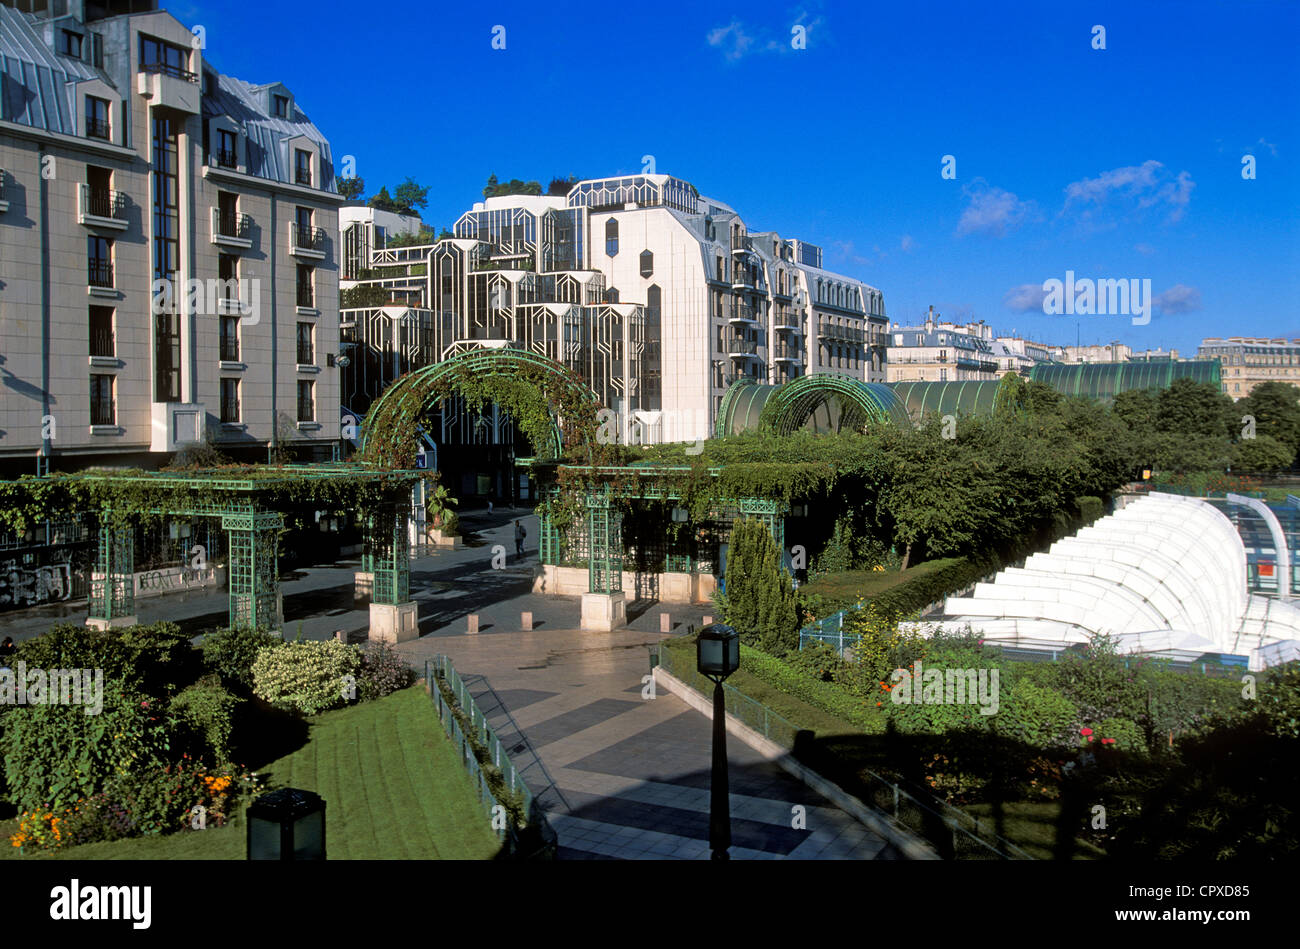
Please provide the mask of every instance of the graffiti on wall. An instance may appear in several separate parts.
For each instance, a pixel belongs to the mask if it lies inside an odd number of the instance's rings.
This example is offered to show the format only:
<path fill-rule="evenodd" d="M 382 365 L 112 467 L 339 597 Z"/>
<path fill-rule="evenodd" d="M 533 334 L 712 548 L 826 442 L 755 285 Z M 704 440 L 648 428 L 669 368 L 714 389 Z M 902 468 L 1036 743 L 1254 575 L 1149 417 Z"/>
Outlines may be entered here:
<path fill-rule="evenodd" d="M 0 562 L 0 607 L 30 606 L 66 600 L 72 596 L 72 581 L 70 555 L 64 554 L 67 559 L 59 562 L 38 566 L 23 566 L 15 558 Z"/>

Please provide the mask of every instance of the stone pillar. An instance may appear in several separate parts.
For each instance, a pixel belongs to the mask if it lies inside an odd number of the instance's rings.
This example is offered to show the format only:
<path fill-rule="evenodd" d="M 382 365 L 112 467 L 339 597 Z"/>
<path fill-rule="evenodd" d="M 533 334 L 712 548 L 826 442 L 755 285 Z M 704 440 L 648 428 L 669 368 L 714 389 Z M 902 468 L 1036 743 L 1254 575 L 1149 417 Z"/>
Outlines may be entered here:
<path fill-rule="evenodd" d="M 131 626 L 137 623 L 134 607 L 134 528 L 130 525 L 112 525 L 111 512 L 105 511 L 101 519 L 97 562 L 92 572 L 86 626 L 103 629 Z"/>

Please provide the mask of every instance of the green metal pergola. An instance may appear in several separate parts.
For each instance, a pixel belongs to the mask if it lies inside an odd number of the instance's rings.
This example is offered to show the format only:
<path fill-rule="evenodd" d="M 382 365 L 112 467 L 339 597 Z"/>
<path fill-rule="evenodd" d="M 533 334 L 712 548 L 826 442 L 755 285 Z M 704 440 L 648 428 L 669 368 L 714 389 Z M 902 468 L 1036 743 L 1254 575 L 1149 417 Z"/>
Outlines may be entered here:
<path fill-rule="evenodd" d="M 593 477 L 597 485 L 584 496 L 585 523 L 576 539 L 571 526 L 569 537 L 563 537 L 546 511 L 538 511 L 540 526 L 539 559 L 543 565 L 562 566 L 566 541 L 573 542 L 585 553 L 588 564 L 588 592 L 609 594 L 621 592 L 625 552 L 622 540 L 621 516 L 615 503 L 614 480 L 636 478 L 636 488 L 618 488 L 617 496 L 625 500 L 678 501 L 684 497 L 672 481 L 693 471 L 692 467 L 646 463 L 629 466 L 584 467 L 559 465 L 556 472 L 565 470 Z M 727 498 L 709 513 L 709 521 L 726 522 L 739 517 L 756 517 L 765 523 L 779 550 L 784 550 L 786 503 L 772 499 L 753 497 Z M 665 566 L 685 566 L 684 573 L 692 570 L 689 554 L 673 553 L 670 545 Z M 706 468 L 708 477 L 716 479 L 722 475 L 722 467 Z M 549 490 L 553 498 L 559 489 L 553 486 Z"/>
<path fill-rule="evenodd" d="M 359 484 L 384 480 L 393 486 L 392 497 L 377 509 L 365 512 L 369 544 L 367 559 L 374 576 L 373 602 L 395 604 L 409 601 L 409 541 L 406 524 L 411 486 L 421 476 L 418 472 L 371 469 L 359 464 L 254 467 L 242 478 L 219 469 L 172 472 L 91 472 L 58 476 L 90 482 L 124 484 L 159 493 L 159 504 L 148 509 L 151 514 L 188 518 L 215 517 L 229 534 L 228 555 L 229 620 L 231 626 L 278 629 L 283 623 L 278 571 L 279 538 L 284 529 L 284 513 L 276 508 L 275 497 L 293 486 L 343 478 Z M 88 619 L 106 627 L 134 615 L 134 525 L 118 523 L 111 507 L 102 511 L 97 560 L 90 586 Z"/>

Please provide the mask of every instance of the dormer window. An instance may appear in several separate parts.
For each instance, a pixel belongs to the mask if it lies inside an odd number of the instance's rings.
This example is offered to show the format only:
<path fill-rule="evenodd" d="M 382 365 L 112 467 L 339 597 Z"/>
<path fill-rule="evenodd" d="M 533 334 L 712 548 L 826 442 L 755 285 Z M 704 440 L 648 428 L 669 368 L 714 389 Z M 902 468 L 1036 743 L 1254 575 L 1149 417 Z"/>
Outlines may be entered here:
<path fill-rule="evenodd" d="M 272 99 L 273 117 L 287 119 L 289 116 L 289 97 L 278 94 L 273 94 Z"/>
<path fill-rule="evenodd" d="M 311 152 L 300 149 L 295 149 L 295 182 L 300 185 L 311 186 L 312 182 L 311 160 L 312 156 Z"/>
<path fill-rule="evenodd" d="M 188 49 L 151 37 L 141 34 L 139 64 L 141 70 L 148 73 L 159 73 L 188 81 L 197 83 L 200 79 L 197 75 L 189 71 L 190 53 Z"/>
<path fill-rule="evenodd" d="M 81 33 L 71 30 L 61 30 L 58 53 L 80 60 L 83 54 L 83 37 Z"/>

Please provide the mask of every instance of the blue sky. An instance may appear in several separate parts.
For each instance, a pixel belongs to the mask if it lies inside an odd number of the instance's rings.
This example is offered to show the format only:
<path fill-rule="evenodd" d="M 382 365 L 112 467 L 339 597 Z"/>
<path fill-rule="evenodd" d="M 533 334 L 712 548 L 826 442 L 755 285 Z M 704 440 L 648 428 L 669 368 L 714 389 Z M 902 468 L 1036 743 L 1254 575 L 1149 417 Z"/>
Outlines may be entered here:
<path fill-rule="evenodd" d="M 222 71 L 256 82 L 283 81 L 341 155 L 353 155 L 370 192 L 410 175 L 431 187 L 425 220 L 447 227 L 478 198 L 487 174 L 545 182 L 555 175 L 594 177 L 637 172 L 650 154 L 658 172 L 676 175 L 735 207 L 751 226 L 822 244 L 827 266 L 880 287 L 891 319 L 908 320 L 931 304 L 946 317 L 986 320 L 998 329 L 1057 343 L 1123 341 L 1138 348 L 1172 347 L 1190 355 L 1204 335 L 1300 335 L 1300 186 L 1294 173 L 1300 111 L 1300 4 L 1283 2 L 1017 3 L 549 3 L 429 4 L 397 0 L 373 7 L 322 0 L 307 13 L 300 3 L 261 2 L 256 5 L 204 3 L 167 6 L 187 25 L 204 24 L 211 61 Z M 1064 278 L 1069 269 L 1079 277 L 1150 279 L 1159 306 L 1145 327 L 1124 316 L 1045 316 L 1038 299 L 1043 280 Z M 944 155 L 955 157 L 956 180 L 940 176 Z M 1255 156 L 1256 178 L 1242 179 L 1242 157 Z M 806 49 L 791 48 L 794 26 L 804 26 Z M 505 26 L 505 50 L 491 48 L 496 25 Z M 1095 25 L 1105 26 L 1105 50 L 1093 49 Z"/>

